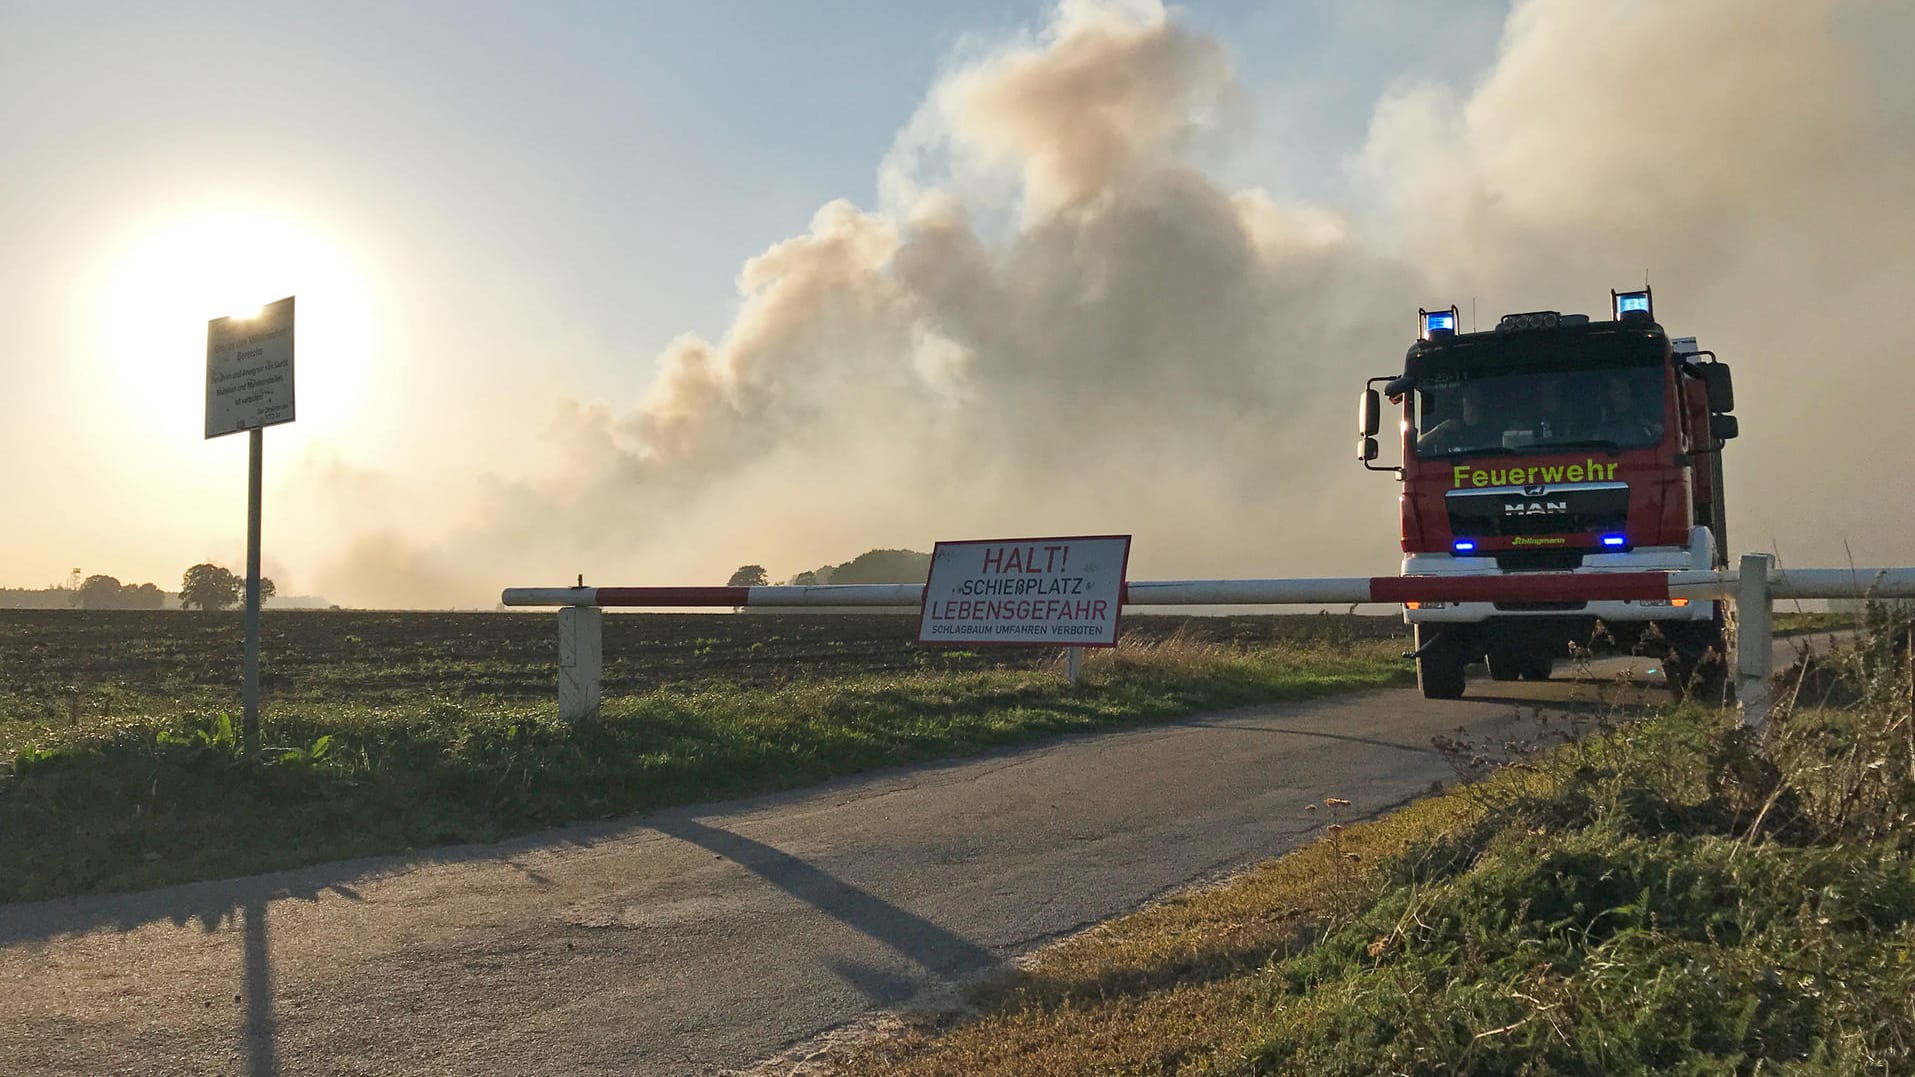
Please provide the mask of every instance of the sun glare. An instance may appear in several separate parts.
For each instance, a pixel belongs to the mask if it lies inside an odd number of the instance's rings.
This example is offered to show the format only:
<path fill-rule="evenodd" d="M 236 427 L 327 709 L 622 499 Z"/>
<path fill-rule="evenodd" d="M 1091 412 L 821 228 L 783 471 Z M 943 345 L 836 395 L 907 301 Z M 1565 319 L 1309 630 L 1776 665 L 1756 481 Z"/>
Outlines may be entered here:
<path fill-rule="evenodd" d="M 139 238 L 114 271 L 103 296 L 99 323 L 106 363 L 99 376 L 113 382 L 130 407 L 165 426 L 197 431 L 204 405 L 207 322 L 218 317 L 256 317 L 267 302 L 297 296 L 295 371 L 298 427 L 338 432 L 356 418 L 373 366 L 375 335 L 372 290 L 365 277 L 340 248 L 284 218 L 262 213 L 222 212 L 187 217 Z"/>

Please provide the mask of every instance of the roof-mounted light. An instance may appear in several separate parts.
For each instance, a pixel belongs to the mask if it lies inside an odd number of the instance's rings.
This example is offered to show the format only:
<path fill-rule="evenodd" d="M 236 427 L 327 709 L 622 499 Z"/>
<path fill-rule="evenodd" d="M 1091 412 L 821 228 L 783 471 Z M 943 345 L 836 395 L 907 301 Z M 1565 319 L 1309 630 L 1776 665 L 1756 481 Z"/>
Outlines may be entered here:
<path fill-rule="evenodd" d="M 1504 315 L 1497 325 L 1497 332 L 1505 332 L 1550 329 L 1558 328 L 1563 316 L 1557 311 L 1539 311 Z"/>
<path fill-rule="evenodd" d="M 1459 316 L 1458 308 L 1453 306 L 1445 310 L 1430 311 L 1419 308 L 1419 338 L 1423 340 L 1431 340 L 1441 336 L 1452 336 L 1457 332 Z"/>
<path fill-rule="evenodd" d="M 1614 320 L 1621 321 L 1637 318 L 1653 320 L 1653 306 L 1651 289 L 1647 287 L 1638 291 L 1619 292 L 1612 290 L 1612 303 Z"/>

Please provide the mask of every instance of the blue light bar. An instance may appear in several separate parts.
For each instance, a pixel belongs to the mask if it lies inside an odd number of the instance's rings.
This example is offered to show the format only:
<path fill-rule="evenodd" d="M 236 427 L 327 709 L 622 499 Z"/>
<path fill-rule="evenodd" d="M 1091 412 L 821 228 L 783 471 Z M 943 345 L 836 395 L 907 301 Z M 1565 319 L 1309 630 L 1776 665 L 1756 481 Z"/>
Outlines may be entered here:
<path fill-rule="evenodd" d="M 1621 321 L 1626 314 L 1639 313 L 1653 317 L 1651 290 L 1645 289 L 1640 291 L 1612 293 L 1615 320 Z"/>
<path fill-rule="evenodd" d="M 1453 551 L 1461 553 L 1474 551 L 1476 547 L 1475 541 L 1462 540 L 1458 540 L 1453 543 Z"/>
<path fill-rule="evenodd" d="M 1419 310 L 1420 328 L 1420 339 L 1429 340 L 1438 334 L 1453 335 L 1458 329 L 1458 311 L 1453 305 L 1450 309 L 1433 311 Z"/>
<path fill-rule="evenodd" d="M 1626 536 L 1621 534 L 1602 535 L 1601 542 L 1606 547 L 1623 547 L 1626 543 Z"/>

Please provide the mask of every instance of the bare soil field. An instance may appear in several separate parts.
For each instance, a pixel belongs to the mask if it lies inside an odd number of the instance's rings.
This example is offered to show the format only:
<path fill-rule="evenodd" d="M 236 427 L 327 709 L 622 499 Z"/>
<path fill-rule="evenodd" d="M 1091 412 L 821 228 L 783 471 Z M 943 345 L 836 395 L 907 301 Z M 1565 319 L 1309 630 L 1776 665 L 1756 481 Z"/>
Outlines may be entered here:
<path fill-rule="evenodd" d="M 557 627 L 552 613 L 290 611 L 266 615 L 262 624 L 262 689 L 269 706 L 273 699 L 378 704 L 427 698 L 527 700 L 552 698 L 557 680 Z M 907 614 L 609 614 L 604 621 L 604 693 L 609 697 L 718 680 L 733 685 L 765 686 L 846 675 L 1035 668 L 1057 657 L 1053 649 L 922 647 L 915 642 L 917 618 Z M 243 637 L 240 614 L 163 611 L 0 611 L 0 720 L 99 712 L 138 697 L 190 706 L 236 704 Z M 1155 642 L 1175 637 L 1242 646 L 1386 639 L 1405 634 L 1395 618 L 1316 615 L 1207 617 L 1127 616 L 1122 630 L 1136 641 Z"/>

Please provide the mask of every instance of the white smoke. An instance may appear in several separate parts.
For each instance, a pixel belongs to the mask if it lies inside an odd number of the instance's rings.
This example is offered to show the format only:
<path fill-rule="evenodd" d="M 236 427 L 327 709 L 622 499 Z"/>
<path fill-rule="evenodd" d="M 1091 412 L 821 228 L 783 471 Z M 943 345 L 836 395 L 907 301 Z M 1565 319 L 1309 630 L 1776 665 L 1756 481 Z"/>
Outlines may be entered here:
<path fill-rule="evenodd" d="M 718 341 L 682 336 L 659 357 L 659 378 L 635 409 L 569 404 L 570 483 L 498 484 L 468 524 L 430 549 L 401 551 L 414 575 L 520 583 L 561 581 L 581 569 L 605 582 L 715 582 L 746 561 L 783 575 L 870 549 L 986 534 L 1136 533 L 1133 576 L 1390 572 L 1395 554 L 1395 486 L 1355 464 L 1351 400 L 1366 376 L 1398 370 L 1416 307 L 1482 297 L 1489 309 L 1605 310 L 1608 289 L 1652 276 L 1663 321 L 1736 364 L 1745 438 L 1731 447 L 1731 546 L 1781 549 L 1798 563 L 1839 558 L 1844 534 L 1866 560 L 1915 559 L 1905 498 L 1855 496 L 1826 478 L 1906 465 L 1890 409 L 1914 380 L 1886 324 L 1895 300 L 1915 282 L 1915 127 L 1908 89 L 1881 80 L 1915 38 L 1915 10 L 1860 0 L 1531 0 L 1511 13 L 1497 63 L 1475 86 L 1398 86 L 1378 103 L 1365 146 L 1346 168 L 1356 208 L 1287 205 L 1260 189 L 1231 189 L 1197 167 L 1194 146 L 1235 135 L 1240 93 L 1224 50 L 1155 3 L 1067 0 L 1042 32 L 972 59 L 940 79 L 881 167 L 881 206 L 825 205 L 804 234 L 773 245 L 740 272 L 741 309 Z M 378 575 L 365 542 L 322 588 L 358 599 L 357 580 Z"/>
<path fill-rule="evenodd" d="M 1439 296 L 1499 296 L 1501 311 L 1563 306 L 1597 288 L 1653 281 L 1660 319 L 1676 333 L 1695 334 L 1736 368 L 1743 439 L 1728 447 L 1730 546 L 1739 551 L 1777 550 L 1795 564 L 1909 563 L 1914 554 L 1897 403 L 1915 383 L 1892 313 L 1915 282 L 1915 88 L 1897 72 L 1915 37 L 1915 6 L 1866 0 L 1611 2 L 1521 3 L 1510 16 L 1496 68 L 1467 96 L 1445 87 L 1409 87 L 1382 101 L 1356 171 L 1390 208 L 1375 234 L 1393 237 L 1384 247 L 1431 269 Z"/>

